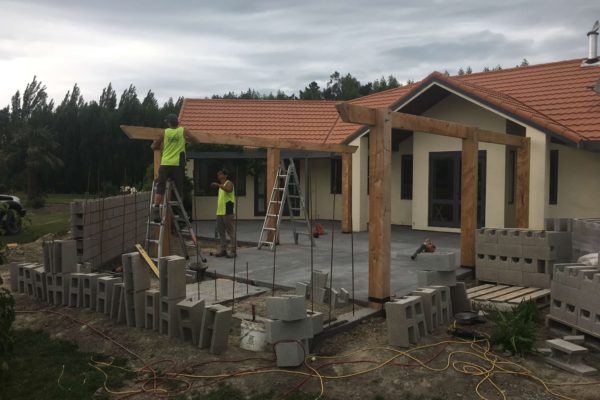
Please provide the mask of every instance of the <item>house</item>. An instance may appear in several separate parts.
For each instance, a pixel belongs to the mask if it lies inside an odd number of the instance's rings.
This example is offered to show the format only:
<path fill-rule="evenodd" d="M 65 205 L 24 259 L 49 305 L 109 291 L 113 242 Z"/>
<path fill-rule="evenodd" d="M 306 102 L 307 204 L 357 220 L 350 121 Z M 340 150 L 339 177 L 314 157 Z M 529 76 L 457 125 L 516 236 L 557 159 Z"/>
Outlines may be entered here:
<path fill-rule="evenodd" d="M 531 138 L 529 224 L 532 229 L 542 229 L 545 217 L 591 217 L 599 215 L 600 175 L 600 94 L 593 90 L 600 77 L 600 61 L 591 47 L 589 57 L 460 76 L 447 76 L 435 71 L 419 82 L 357 99 L 351 103 L 372 107 L 386 107 L 396 111 L 466 124 L 501 133 Z M 354 231 L 366 231 L 368 218 L 368 128 L 342 122 L 331 101 L 207 100 L 185 99 L 180 115 L 182 125 L 191 129 L 253 136 L 292 139 L 317 143 L 340 143 L 359 146 L 352 156 L 352 222 Z M 428 133 L 394 130 L 392 134 L 392 224 L 407 225 L 415 229 L 460 232 L 460 139 L 432 135 Z M 228 165 L 237 184 L 238 219 L 263 219 L 271 188 L 267 188 L 264 165 L 265 152 L 260 149 L 247 149 L 240 151 L 188 153 L 190 170 L 195 178 L 194 219 L 213 219 L 216 204 L 215 193 L 210 191 L 209 185 L 217 169 Z M 515 227 L 515 151 L 509 147 L 493 144 L 479 143 L 478 226 L 497 227 Z M 299 172 L 301 186 L 307 194 L 310 217 L 316 219 L 340 219 L 341 161 L 334 153 L 282 153 L 282 157 L 293 158 Z"/>

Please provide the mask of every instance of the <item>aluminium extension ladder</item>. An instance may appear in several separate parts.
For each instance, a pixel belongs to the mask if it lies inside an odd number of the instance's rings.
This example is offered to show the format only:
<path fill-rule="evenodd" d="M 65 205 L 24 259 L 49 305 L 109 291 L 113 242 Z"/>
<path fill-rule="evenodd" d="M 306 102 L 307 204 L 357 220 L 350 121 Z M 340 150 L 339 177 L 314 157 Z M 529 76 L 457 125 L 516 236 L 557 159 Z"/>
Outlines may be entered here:
<path fill-rule="evenodd" d="M 298 245 L 298 236 L 301 234 L 306 235 L 310 238 L 312 247 L 314 244 L 314 240 L 312 235 L 310 222 L 309 222 L 304 199 L 301 193 L 298 176 L 292 159 L 290 159 L 288 167 L 286 169 L 283 159 L 278 168 L 276 177 L 267 208 L 265 218 L 258 242 L 258 249 L 264 246 L 268 246 L 273 251 L 277 241 L 281 222 L 285 209 L 284 205 L 287 204 L 288 208 L 289 218 L 293 231 L 294 243 Z M 295 212 L 301 212 L 304 217 L 304 222 L 307 228 L 306 232 L 297 232 L 294 217 Z"/>
<path fill-rule="evenodd" d="M 153 184 L 150 199 L 150 213 L 147 222 L 147 226 L 144 249 L 153 261 L 158 265 L 158 259 L 163 257 L 163 244 L 165 236 L 165 226 L 166 218 L 171 217 L 171 226 L 179 238 L 185 259 L 189 261 L 189 249 L 194 248 L 197 255 L 199 254 L 198 245 L 198 241 L 183 205 L 182 200 L 172 180 L 167 180 L 165 193 L 163 199 L 163 203 L 159 206 L 160 210 L 161 222 L 154 222 L 152 214 L 152 210 L 156 188 L 156 180 Z M 155 249 L 154 255 L 151 253 L 151 249 Z M 155 236 L 158 231 L 158 237 Z"/>

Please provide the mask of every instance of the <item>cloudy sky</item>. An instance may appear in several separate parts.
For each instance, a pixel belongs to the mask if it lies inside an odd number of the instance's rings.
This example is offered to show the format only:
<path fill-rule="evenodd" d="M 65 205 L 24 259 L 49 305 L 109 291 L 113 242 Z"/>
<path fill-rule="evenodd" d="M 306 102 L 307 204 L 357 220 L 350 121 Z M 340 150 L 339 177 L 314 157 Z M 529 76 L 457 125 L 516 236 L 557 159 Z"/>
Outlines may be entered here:
<path fill-rule="evenodd" d="M 97 99 L 103 87 L 111 81 L 118 93 L 132 82 L 142 97 L 151 88 L 161 101 L 171 96 L 202 97 L 251 87 L 262 92 L 283 90 L 291 94 L 314 80 L 324 85 L 332 71 L 350 73 L 363 82 L 392 74 L 401 81 L 418 80 L 434 70 L 456 72 L 459 67 L 471 66 L 474 71 L 499 64 L 505 67 L 517 65 L 525 57 L 531 64 L 586 57 L 587 48 L 586 33 L 600 16 L 600 3 L 596 0 L 493 0 L 337 0 L 215 0 L 211 1 L 47 0 L 0 0 L 0 107 L 9 103 L 11 96 L 35 75 L 47 86 L 50 96 L 59 100 L 77 81 L 86 100 Z"/>

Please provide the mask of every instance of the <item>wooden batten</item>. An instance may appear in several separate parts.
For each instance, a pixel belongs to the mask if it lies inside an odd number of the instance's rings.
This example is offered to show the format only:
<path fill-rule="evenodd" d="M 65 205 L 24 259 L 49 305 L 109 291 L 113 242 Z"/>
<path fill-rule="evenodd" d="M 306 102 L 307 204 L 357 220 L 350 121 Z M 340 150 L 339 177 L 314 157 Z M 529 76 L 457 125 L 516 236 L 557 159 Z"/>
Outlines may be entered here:
<path fill-rule="evenodd" d="M 516 199 L 515 203 L 516 223 L 516 228 L 528 228 L 529 224 L 530 172 L 530 153 L 531 143 L 530 138 L 525 138 L 524 145 L 518 148 L 517 147 L 516 162 Z"/>
<path fill-rule="evenodd" d="M 369 174 L 370 178 L 369 187 L 369 230 L 368 234 L 369 240 L 369 286 L 368 293 L 370 306 L 374 308 L 381 308 L 384 302 L 389 300 L 391 294 L 390 289 L 390 272 L 391 208 L 391 137 L 392 129 L 389 109 L 377 109 L 376 114 L 376 125 L 371 128 L 369 135 Z"/>
<path fill-rule="evenodd" d="M 469 134 L 470 138 L 462 139 L 461 176 L 461 265 L 465 267 L 475 267 L 475 236 L 477 225 L 477 202 L 478 180 L 478 141 Z"/>
<path fill-rule="evenodd" d="M 353 230 L 352 223 L 352 154 L 343 153 L 342 156 L 342 215 L 341 228 L 343 233 L 349 233 Z"/>

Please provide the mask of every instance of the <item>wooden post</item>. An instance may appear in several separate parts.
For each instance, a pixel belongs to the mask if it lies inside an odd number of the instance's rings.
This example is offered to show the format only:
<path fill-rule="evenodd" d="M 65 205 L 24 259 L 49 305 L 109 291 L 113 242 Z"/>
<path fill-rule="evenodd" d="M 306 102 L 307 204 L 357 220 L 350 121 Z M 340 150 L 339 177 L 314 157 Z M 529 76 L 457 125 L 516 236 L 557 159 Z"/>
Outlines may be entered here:
<path fill-rule="evenodd" d="M 353 230 L 352 221 L 352 154 L 348 153 L 343 153 L 342 156 L 342 219 L 341 224 L 343 233 L 349 233 Z"/>
<path fill-rule="evenodd" d="M 476 135 L 471 133 L 470 137 L 462 140 L 461 175 L 461 232 L 460 236 L 461 240 L 461 265 L 464 267 L 475 267 L 475 233 L 477 226 L 478 163 L 478 143 Z"/>
<path fill-rule="evenodd" d="M 269 212 L 268 204 L 272 190 L 277 178 L 277 173 L 281 160 L 280 149 L 276 148 L 267 148 L 267 163 L 266 176 L 267 186 L 266 190 L 267 202 L 267 212 Z M 276 217 L 267 217 L 267 227 L 274 228 L 276 227 Z M 269 242 L 274 240 L 273 232 L 269 232 L 267 236 Z M 275 206 L 271 213 L 276 214 L 279 212 L 279 207 Z M 277 195 L 280 196 L 279 192 Z"/>
<path fill-rule="evenodd" d="M 530 153 L 531 143 L 530 138 L 524 138 L 523 143 L 520 147 L 517 148 L 516 173 L 516 202 L 515 206 L 516 218 L 516 228 L 529 228 L 529 199 L 530 177 Z"/>
<path fill-rule="evenodd" d="M 374 308 L 382 308 L 384 303 L 390 299 L 390 265 L 391 211 L 391 111 L 387 109 L 376 109 L 375 125 L 371 129 L 369 135 L 369 154 L 370 158 L 369 167 L 369 225 L 368 229 L 369 247 L 369 284 L 368 295 L 369 305 Z"/>

